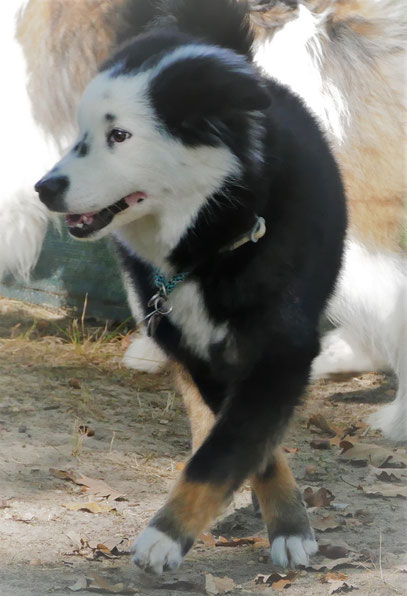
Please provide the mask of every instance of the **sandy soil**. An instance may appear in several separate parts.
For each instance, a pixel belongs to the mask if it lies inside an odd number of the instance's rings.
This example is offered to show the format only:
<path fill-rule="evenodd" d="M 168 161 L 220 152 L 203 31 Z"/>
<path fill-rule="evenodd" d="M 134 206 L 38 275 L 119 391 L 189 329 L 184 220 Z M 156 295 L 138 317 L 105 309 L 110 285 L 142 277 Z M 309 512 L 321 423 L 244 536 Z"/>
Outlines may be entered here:
<path fill-rule="evenodd" d="M 78 594 L 135 593 L 148 595 L 215 594 L 274 594 L 275 589 L 254 582 L 257 575 L 274 571 L 263 543 L 232 547 L 197 542 L 178 572 L 155 578 L 138 571 L 132 566 L 127 546 L 162 503 L 190 449 L 189 428 L 180 398 L 173 392 L 169 372 L 156 376 L 137 374 L 121 367 L 120 362 L 126 342 L 105 336 L 97 341 L 79 341 L 70 321 L 47 311 L 0 298 L 0 436 L 2 447 L 0 461 L 0 595 L 68 595 L 76 585 Z M 406 552 L 407 500 L 400 497 L 367 496 L 362 489 L 372 483 L 370 466 L 341 459 L 341 449 L 333 443 L 328 449 L 315 449 L 311 442 L 328 436 L 314 426 L 307 428 L 309 417 L 318 413 L 341 433 L 353 424 L 357 426 L 356 435 L 346 439 L 394 449 L 392 445 L 362 424 L 367 414 L 394 397 L 394 381 L 387 376 L 372 373 L 346 380 L 321 382 L 311 387 L 303 406 L 299 409 L 284 443 L 289 449 L 300 449 L 288 456 L 301 488 L 328 488 L 335 497 L 330 506 L 313 508 L 309 512 L 317 526 L 323 516 L 331 515 L 332 529 L 316 532 L 319 541 L 341 546 L 350 561 L 337 571 L 348 577 L 344 580 L 357 586 L 359 594 L 407 594 L 407 561 Z M 249 488 L 245 485 L 211 532 L 215 538 L 266 536 L 262 522 L 252 512 Z M 291 595 L 327 595 L 335 586 L 323 582 L 327 570 L 300 570 L 285 591 Z M 80 475 L 104 481 L 113 490 L 125 495 L 120 501 L 83 491 L 83 486 L 63 477 L 62 471 L 71 471 L 77 481 Z M 72 509 L 74 504 L 96 503 L 100 513 Z M 395 456 L 406 457 L 406 446 L 399 445 Z M 398 485 L 405 486 L 407 479 L 400 467 Z M 328 559 L 320 554 L 313 559 L 313 566 Z M 222 585 L 216 578 L 232 579 Z M 86 337 L 96 330 L 85 328 Z"/>

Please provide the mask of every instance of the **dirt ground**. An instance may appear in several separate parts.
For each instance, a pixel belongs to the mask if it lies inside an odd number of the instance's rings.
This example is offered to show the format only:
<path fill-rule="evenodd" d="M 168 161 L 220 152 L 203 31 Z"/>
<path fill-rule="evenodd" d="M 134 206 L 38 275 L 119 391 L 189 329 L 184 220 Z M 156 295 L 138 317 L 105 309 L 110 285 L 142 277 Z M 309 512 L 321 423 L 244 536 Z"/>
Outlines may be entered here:
<path fill-rule="evenodd" d="M 215 594 L 273 594 L 285 584 L 271 574 L 275 571 L 268 557 L 264 527 L 252 510 L 249 486 L 244 486 L 220 520 L 211 529 L 211 533 L 197 542 L 178 571 L 154 578 L 135 569 L 130 562 L 129 543 L 162 504 L 190 450 L 189 427 L 180 398 L 173 391 L 169 371 L 155 377 L 127 370 L 119 364 L 128 340 L 111 333 L 61 319 L 62 315 L 0 298 L 0 438 L 2 447 L 0 461 L 0 595 L 5 595 L 132 594 L 154 595 Z M 393 446 L 362 423 L 368 414 L 395 397 L 394 380 L 381 374 L 372 373 L 343 380 L 319 382 L 310 388 L 304 404 L 298 410 L 284 443 L 300 488 L 328 489 L 322 493 L 330 504 L 309 509 L 323 553 L 313 557 L 312 568 L 299 570 L 285 589 L 287 595 L 327 595 L 352 583 L 361 595 L 407 594 L 407 540 L 406 445 Z M 368 449 L 368 456 L 345 457 L 360 443 L 381 447 L 390 451 Z M 230 546 L 232 538 L 248 538 L 243 545 Z M 329 429 L 318 428 L 326 422 L 338 433 L 333 440 Z M 379 484 L 380 488 L 372 496 L 363 491 Z M 382 497 L 387 489 L 405 496 Z M 378 467 L 388 470 L 378 480 Z"/>

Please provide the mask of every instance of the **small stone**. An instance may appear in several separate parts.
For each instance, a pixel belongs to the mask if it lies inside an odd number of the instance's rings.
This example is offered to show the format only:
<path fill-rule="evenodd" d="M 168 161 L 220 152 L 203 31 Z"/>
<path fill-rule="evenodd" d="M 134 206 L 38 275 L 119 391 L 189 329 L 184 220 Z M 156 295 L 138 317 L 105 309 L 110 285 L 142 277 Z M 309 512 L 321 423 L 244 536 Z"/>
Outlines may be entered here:
<path fill-rule="evenodd" d="M 20 425 L 18 429 L 18 432 L 21 433 L 25 433 L 27 430 L 27 426 L 25 425 Z"/>
<path fill-rule="evenodd" d="M 29 561 L 30 565 L 35 566 L 40 566 L 41 564 L 41 560 L 39 559 L 33 559 Z"/>

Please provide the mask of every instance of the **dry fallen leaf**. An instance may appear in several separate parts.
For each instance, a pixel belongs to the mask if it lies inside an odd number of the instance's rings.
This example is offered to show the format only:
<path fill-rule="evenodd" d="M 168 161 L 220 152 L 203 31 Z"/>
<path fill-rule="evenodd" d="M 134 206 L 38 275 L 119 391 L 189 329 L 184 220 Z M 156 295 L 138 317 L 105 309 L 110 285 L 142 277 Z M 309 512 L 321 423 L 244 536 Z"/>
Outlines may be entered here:
<path fill-rule="evenodd" d="M 398 486 L 394 484 L 382 483 L 378 483 L 367 486 L 362 487 L 364 493 L 368 495 L 390 498 L 396 497 L 407 498 L 407 486 Z"/>
<path fill-rule="evenodd" d="M 84 487 L 83 489 L 87 494 L 102 498 L 108 498 L 111 500 L 118 500 L 124 498 L 124 494 L 113 489 L 102 480 L 98 479 L 95 479 L 82 475 L 71 470 L 63 470 L 52 468 L 50 468 L 49 471 L 51 475 L 64 480 L 69 480 L 80 486 Z"/>
<path fill-rule="evenodd" d="M 205 588 L 207 593 L 211 595 L 215 595 L 222 594 L 230 592 L 235 589 L 236 585 L 234 581 L 231 578 L 225 577 L 222 578 L 214 576 L 211 574 L 205 574 Z"/>
<path fill-rule="evenodd" d="M 198 540 L 202 541 L 205 546 L 214 547 L 216 546 L 216 541 L 212 534 L 208 532 L 203 532 L 205 533 L 201 533 L 198 537 Z"/>
<path fill-rule="evenodd" d="M 329 580 L 343 580 L 347 579 L 348 576 L 346 574 L 339 572 L 329 572 L 327 573 L 321 577 L 321 582 L 324 583 L 328 583 Z"/>
<path fill-rule="evenodd" d="M 67 471 L 54 468 L 49 468 L 49 473 L 53 476 L 61 479 L 74 481 L 73 476 L 74 473 L 71 471 Z"/>
<path fill-rule="evenodd" d="M 351 441 L 343 440 L 341 437 L 338 444 L 338 445 L 342 450 L 342 454 L 349 450 L 350 449 L 354 446 L 354 443 L 350 442 Z"/>
<path fill-rule="evenodd" d="M 336 529 L 340 527 L 341 523 L 336 520 L 332 515 L 327 515 L 323 516 L 319 516 L 311 519 L 311 524 L 313 528 L 319 531 L 323 532 Z"/>
<path fill-rule="evenodd" d="M 294 571 L 290 571 L 286 574 L 281 574 L 277 572 L 272 573 L 267 575 L 262 574 L 258 574 L 255 579 L 255 583 L 258 585 L 265 585 L 270 586 L 274 590 L 282 590 L 287 588 L 293 583 L 298 573 Z"/>
<path fill-rule="evenodd" d="M 109 594 L 132 595 L 140 593 L 136 589 L 129 586 L 126 586 L 122 583 L 111 584 L 108 580 L 94 573 L 91 577 L 86 577 L 84 576 L 80 577 L 74 585 L 69 587 L 70 590 L 75 592 L 80 591 L 94 592 L 98 594 Z"/>
<path fill-rule="evenodd" d="M 118 538 L 114 538 L 108 537 L 108 538 L 96 540 L 88 540 L 88 544 L 91 549 L 96 550 L 98 549 L 113 554 L 120 554 L 124 553 L 129 552 L 129 543 L 128 539 Z"/>
<path fill-rule="evenodd" d="M 318 571 L 332 570 L 337 569 L 343 567 L 354 567 L 359 565 L 355 559 L 351 557 L 347 557 L 339 559 L 333 560 L 329 559 L 325 559 L 319 563 L 315 562 L 312 564 L 306 567 L 307 569 L 320 572 Z"/>
<path fill-rule="evenodd" d="M 103 556 L 109 559 L 115 559 L 124 554 L 128 554 L 130 551 L 130 544 L 128 539 L 113 538 L 99 539 L 100 540 L 95 539 L 93 540 L 81 537 L 73 531 L 70 531 L 65 534 L 69 537 L 75 548 L 72 554 L 83 556 L 90 560 L 98 559 L 99 557 Z"/>
<path fill-rule="evenodd" d="M 399 468 L 377 468 L 370 465 L 369 468 L 369 475 L 374 477 L 385 482 L 399 482 L 406 478 L 407 480 L 407 469 Z"/>
<path fill-rule="evenodd" d="M 340 456 L 342 459 L 365 465 L 368 463 L 377 468 L 382 468 L 386 466 L 403 468 L 407 467 L 407 457 L 400 453 L 378 446 L 370 444 L 360 443 L 353 444 L 349 442 L 344 442 L 353 445 L 348 449 L 346 444 Z"/>
<path fill-rule="evenodd" d="M 342 580 L 331 580 L 333 579 L 327 581 L 331 584 L 331 587 L 328 594 L 345 593 L 358 589 L 359 588 L 355 585 Z"/>
<path fill-rule="evenodd" d="M 307 426 L 308 430 L 312 426 L 313 426 L 321 430 L 325 433 L 332 437 L 338 433 L 330 426 L 325 417 L 320 414 L 314 414 L 308 419 Z"/>
<path fill-rule="evenodd" d="M 330 490 L 323 487 L 314 492 L 311 487 L 306 487 L 303 493 L 303 497 L 307 505 L 311 507 L 322 507 L 329 506 L 335 498 L 333 494 Z"/>
<path fill-rule="evenodd" d="M 79 379 L 75 378 L 73 378 L 68 381 L 68 385 L 73 388 L 78 390 L 82 387 L 81 386 Z"/>
<path fill-rule="evenodd" d="M 354 437 L 361 434 L 365 433 L 368 428 L 369 428 L 367 424 L 359 420 L 357 424 L 352 424 L 348 427 L 342 431 L 342 436 L 343 440 L 346 436 Z"/>
<path fill-rule="evenodd" d="M 90 502 L 88 503 L 68 503 L 61 505 L 70 511 L 83 511 L 93 513 L 106 513 L 118 510 L 112 505 L 95 502 Z"/>

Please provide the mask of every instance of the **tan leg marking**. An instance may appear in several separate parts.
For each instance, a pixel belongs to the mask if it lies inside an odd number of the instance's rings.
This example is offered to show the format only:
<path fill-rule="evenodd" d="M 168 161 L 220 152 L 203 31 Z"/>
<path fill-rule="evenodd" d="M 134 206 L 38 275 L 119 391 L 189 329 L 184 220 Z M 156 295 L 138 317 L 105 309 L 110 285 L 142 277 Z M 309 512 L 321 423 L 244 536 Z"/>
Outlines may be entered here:
<path fill-rule="evenodd" d="M 192 482 L 187 480 L 182 476 L 172 493 L 165 507 L 177 523 L 184 534 L 195 537 L 208 526 L 221 511 L 223 507 L 228 501 L 230 490 L 226 483 L 221 485 L 210 483 L 206 483 Z"/>
<path fill-rule="evenodd" d="M 281 448 L 278 448 L 273 454 L 275 468 L 273 474 L 270 478 L 264 477 L 261 473 L 251 476 L 251 483 L 260 503 L 262 510 L 264 519 L 267 525 L 282 513 L 282 506 L 288 502 L 296 499 L 298 488 L 285 456 Z"/>
<path fill-rule="evenodd" d="M 192 438 L 192 453 L 196 452 L 210 433 L 215 421 L 215 417 L 213 413 L 203 400 L 198 389 L 189 374 L 181 365 L 176 364 L 176 375 L 175 379 L 177 387 L 183 398 L 189 419 L 191 428 Z"/>

